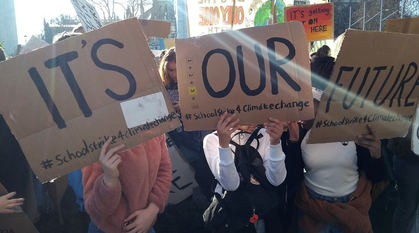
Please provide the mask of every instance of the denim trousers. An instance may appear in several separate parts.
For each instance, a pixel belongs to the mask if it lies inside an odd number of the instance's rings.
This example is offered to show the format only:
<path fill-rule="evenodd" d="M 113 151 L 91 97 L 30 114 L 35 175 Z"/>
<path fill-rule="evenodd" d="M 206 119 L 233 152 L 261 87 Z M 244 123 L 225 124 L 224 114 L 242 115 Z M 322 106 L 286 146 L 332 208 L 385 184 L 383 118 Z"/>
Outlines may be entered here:
<path fill-rule="evenodd" d="M 312 190 L 307 187 L 307 190 L 309 195 L 311 199 L 323 200 L 328 202 L 331 203 L 345 203 L 349 201 L 350 199 L 350 194 L 340 197 L 330 197 L 319 194 Z M 333 225 L 325 222 L 323 228 L 317 233 L 341 233 L 342 231 L 341 227 Z M 300 209 L 297 213 L 297 218 L 299 219 L 302 217 L 303 213 Z M 299 226 L 298 228 L 298 233 L 305 233 Z"/>
<path fill-rule="evenodd" d="M 411 229 L 416 218 L 415 214 L 418 208 L 419 198 L 419 161 L 412 161 L 400 158 L 400 157 L 396 155 L 393 157 L 395 178 L 397 183 L 398 191 L 398 203 L 395 211 L 393 217 L 393 233 L 410 233 Z"/>
<path fill-rule="evenodd" d="M 93 221 L 90 221 L 88 233 L 107 233 L 103 231 L 102 231 L 99 229 L 98 228 Z M 147 233 L 155 233 L 154 229 L 152 226 Z"/>

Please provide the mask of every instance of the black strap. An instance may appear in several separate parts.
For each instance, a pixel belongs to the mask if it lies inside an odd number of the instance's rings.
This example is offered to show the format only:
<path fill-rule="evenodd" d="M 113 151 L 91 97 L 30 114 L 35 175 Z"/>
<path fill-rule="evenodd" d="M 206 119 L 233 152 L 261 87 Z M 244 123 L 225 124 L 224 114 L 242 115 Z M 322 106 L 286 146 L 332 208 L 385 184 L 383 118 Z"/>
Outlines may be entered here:
<path fill-rule="evenodd" d="M 254 139 L 258 139 L 262 137 L 264 135 L 258 135 L 258 134 L 261 129 L 260 127 L 256 127 L 254 131 L 252 132 L 249 138 L 245 144 L 250 146 L 250 145 Z M 236 147 L 240 146 L 240 145 L 232 140 L 234 137 L 240 134 L 247 133 L 245 134 L 250 134 L 250 133 L 244 131 L 240 131 L 236 133 L 231 137 L 230 144 L 234 145 Z M 256 151 L 259 147 L 259 140 L 257 140 L 257 142 Z"/>

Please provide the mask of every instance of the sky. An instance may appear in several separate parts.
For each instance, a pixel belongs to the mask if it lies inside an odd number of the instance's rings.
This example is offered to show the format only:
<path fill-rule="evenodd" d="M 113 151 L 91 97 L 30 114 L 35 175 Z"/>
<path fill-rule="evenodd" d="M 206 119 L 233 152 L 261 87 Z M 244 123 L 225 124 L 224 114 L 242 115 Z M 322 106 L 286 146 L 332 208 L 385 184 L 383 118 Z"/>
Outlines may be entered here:
<path fill-rule="evenodd" d="M 17 24 L 18 36 L 19 43 L 26 44 L 24 35 L 26 35 L 26 41 L 33 35 L 39 35 L 43 28 L 43 21 L 44 17 L 48 21 L 62 14 L 69 14 L 72 16 L 76 16 L 76 13 L 72 5 L 70 0 L 14 0 L 15 6 L 15 11 Z"/>

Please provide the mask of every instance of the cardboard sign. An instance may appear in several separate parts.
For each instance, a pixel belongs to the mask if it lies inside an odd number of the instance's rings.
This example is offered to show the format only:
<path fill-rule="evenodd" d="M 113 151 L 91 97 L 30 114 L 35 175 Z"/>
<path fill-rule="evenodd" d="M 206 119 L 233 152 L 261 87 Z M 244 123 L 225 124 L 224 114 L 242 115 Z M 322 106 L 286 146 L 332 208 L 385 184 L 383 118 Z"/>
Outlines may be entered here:
<path fill-rule="evenodd" d="M 15 212 L 17 213 L 7 214 L 0 214 L 0 233 L 38 233 L 38 231 L 29 219 L 27 215 L 23 212 Z M 4 186 L 0 183 L 0 196 L 2 196 L 8 193 Z"/>
<path fill-rule="evenodd" d="M 170 22 L 168 22 L 152 20 L 139 19 L 140 24 L 143 31 L 146 36 L 151 37 L 161 37 L 166 38 L 169 36 L 170 32 L 171 25 Z"/>
<path fill-rule="evenodd" d="M 395 32 L 413 34 L 419 34 L 419 17 L 416 18 L 394 19 L 386 21 L 385 31 L 390 32 Z"/>
<path fill-rule="evenodd" d="M 225 111 L 237 114 L 240 119 L 240 124 L 257 124 L 265 122 L 270 116 L 285 121 L 314 118 L 312 103 L 311 82 L 308 59 L 307 43 L 305 37 L 303 25 L 299 22 L 292 22 L 225 32 L 195 38 L 181 39 L 176 39 L 178 81 L 183 121 L 186 130 L 205 130 L 214 129 L 219 118 Z"/>
<path fill-rule="evenodd" d="M 89 3 L 85 0 L 70 0 L 73 5 L 74 8 L 86 32 L 87 32 L 101 28 L 103 25 L 100 19 L 99 15 L 94 7 Z"/>
<path fill-rule="evenodd" d="M 180 123 L 168 98 L 164 87 L 160 80 L 155 61 L 137 19 L 133 18 L 115 23 L 91 32 L 83 34 L 0 63 L 0 99 L 0 110 L 11 130 L 17 139 L 31 167 L 40 181 L 45 182 L 96 162 L 102 145 L 109 137 L 113 138 L 112 147 L 124 143 L 127 150 L 147 140 L 178 127 Z M 148 101 L 166 110 L 168 114 L 164 116 L 145 110 L 141 106 L 146 105 Z M 124 112 L 121 103 L 130 100 L 137 100 L 137 107 L 132 111 Z M 129 119 L 138 117 L 148 122 L 131 128 L 127 126 Z M 159 93 L 160 98 L 139 98 Z"/>
<path fill-rule="evenodd" d="M 302 22 L 304 26 L 306 33 L 307 37 L 307 41 L 312 41 L 328 39 L 334 39 L 334 7 L 333 3 L 328 3 L 324 4 L 317 4 L 313 5 L 301 6 L 285 7 L 285 22 L 297 21 Z"/>
<path fill-rule="evenodd" d="M 366 31 L 346 30 L 342 45 L 330 80 L 321 101 L 308 143 L 354 141 L 357 135 L 370 133 L 367 127 L 368 123 L 374 128 L 380 138 L 388 138 L 404 136 L 414 119 L 417 99 L 419 95 L 419 74 L 418 69 L 419 59 L 417 55 L 419 50 L 415 45 L 419 39 L 419 35 L 411 35 Z M 400 43 L 406 46 L 393 46 Z"/>
<path fill-rule="evenodd" d="M 294 6 L 303 5 L 308 5 L 309 4 L 309 0 L 294 0 Z"/>
<path fill-rule="evenodd" d="M 48 43 L 34 36 L 31 36 L 30 40 L 29 40 L 20 52 L 19 54 L 25 54 L 36 49 L 38 49 L 46 46 L 49 45 Z"/>
<path fill-rule="evenodd" d="M 193 169 L 189 164 L 180 151 L 176 147 L 171 139 L 167 133 L 166 135 L 166 143 L 168 150 L 172 166 L 172 184 L 170 190 L 169 198 L 168 200 L 168 204 L 177 204 L 193 194 L 193 190 L 198 187 L 198 185 L 194 178 L 195 173 Z"/>
<path fill-rule="evenodd" d="M 255 14 L 262 1 L 244 0 L 235 0 L 235 4 L 233 1 L 219 0 L 187 0 L 188 21 L 188 25 L 189 36 L 197 36 L 220 32 L 225 30 L 229 30 L 233 27 L 235 29 L 239 29 L 253 26 Z"/>
<path fill-rule="evenodd" d="M 171 39 L 165 39 L 164 41 L 165 49 L 169 49 L 173 47 L 175 47 L 175 39 L 173 38 L 169 38 Z"/>

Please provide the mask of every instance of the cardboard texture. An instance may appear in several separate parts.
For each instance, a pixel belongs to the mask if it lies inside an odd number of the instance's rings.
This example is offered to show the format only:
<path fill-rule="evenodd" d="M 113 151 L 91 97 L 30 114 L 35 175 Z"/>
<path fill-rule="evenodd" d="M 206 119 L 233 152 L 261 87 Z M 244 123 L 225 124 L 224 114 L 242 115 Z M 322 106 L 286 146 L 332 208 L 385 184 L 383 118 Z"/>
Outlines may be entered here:
<path fill-rule="evenodd" d="M 145 141 L 178 127 L 180 123 L 168 98 L 164 87 L 160 80 L 155 61 L 137 19 L 133 18 L 109 25 L 97 30 L 77 36 L 12 59 L 0 63 L 0 98 L 7 101 L 0 101 L 0 110 L 11 130 L 17 139 L 31 167 L 40 181 L 45 182 L 98 161 L 101 145 L 110 137 L 114 138 L 111 147 L 124 143 L 127 150 Z M 160 92 L 162 92 L 169 115 L 162 118 L 156 119 L 146 111 L 143 113 L 153 120 L 143 125 L 128 129 L 121 107 L 121 102 Z"/>
<path fill-rule="evenodd" d="M 405 135 L 414 119 L 419 91 L 419 73 L 417 68 L 419 48 L 415 45 L 419 39 L 419 35 L 412 35 L 365 31 L 347 30 L 344 36 L 341 48 L 330 80 L 321 101 L 308 143 L 315 143 L 354 141 L 357 135 L 369 133 L 368 124 L 372 126 L 380 138 L 391 138 Z M 393 46 L 396 44 L 404 46 Z"/>
<path fill-rule="evenodd" d="M 417 18 L 394 19 L 390 20 L 386 20 L 385 31 L 390 32 L 395 32 L 413 34 L 419 34 L 419 17 L 415 17 Z"/>
<path fill-rule="evenodd" d="M 85 31 L 87 32 L 101 28 L 103 25 L 97 12 L 94 6 L 89 3 L 85 0 L 71 0 L 72 3 L 74 8 L 75 9 L 80 21 L 82 24 Z"/>
<path fill-rule="evenodd" d="M 0 232 L 3 233 L 38 233 L 37 229 L 35 227 L 24 212 L 16 212 L 18 213 L 6 214 L 0 214 Z M 0 196 L 2 196 L 8 193 L 4 186 L 0 183 Z"/>
<path fill-rule="evenodd" d="M 328 3 L 324 4 L 320 4 L 300 6 L 285 7 L 285 22 L 298 21 L 303 23 L 306 33 L 307 41 L 313 41 L 329 39 L 334 39 L 334 7 L 333 3 Z"/>
<path fill-rule="evenodd" d="M 166 38 L 169 36 L 170 32 L 171 25 L 170 22 L 168 22 L 152 20 L 139 19 L 140 24 L 143 31 L 146 36 L 151 37 L 159 37 Z"/>
<path fill-rule="evenodd" d="M 170 39 L 165 39 L 164 41 L 165 49 L 169 49 L 173 47 L 175 47 L 175 39 L 173 38 L 168 38 Z"/>
<path fill-rule="evenodd" d="M 194 178 L 195 173 L 193 169 L 189 164 L 180 151 L 176 147 L 171 139 L 167 133 L 166 135 L 166 143 L 168 150 L 172 166 L 172 183 L 168 200 L 168 204 L 173 204 L 173 205 L 177 204 L 193 194 L 194 189 L 198 188 L 198 185 Z"/>
<path fill-rule="evenodd" d="M 195 38 L 181 39 L 176 39 L 177 57 L 177 73 L 183 121 L 186 130 L 203 130 L 214 129 L 219 118 L 225 111 L 237 114 L 240 119 L 240 124 L 260 124 L 272 117 L 285 121 L 314 118 L 314 114 L 312 105 L 311 82 L 308 59 L 307 43 L 305 37 L 303 25 L 299 22 L 286 23 L 225 32 Z"/>

